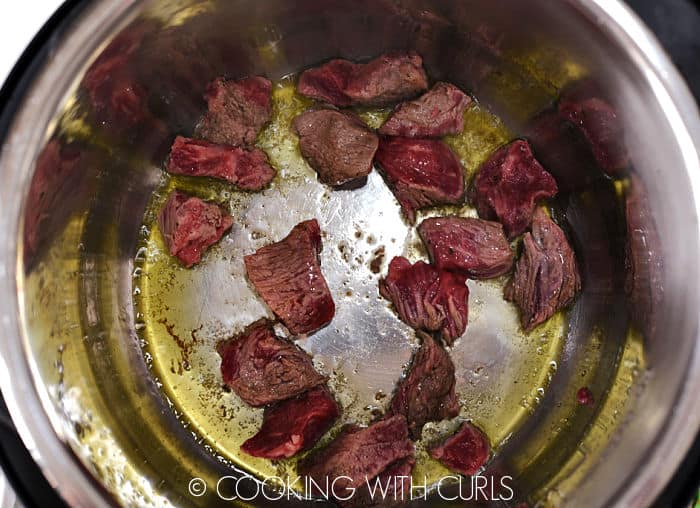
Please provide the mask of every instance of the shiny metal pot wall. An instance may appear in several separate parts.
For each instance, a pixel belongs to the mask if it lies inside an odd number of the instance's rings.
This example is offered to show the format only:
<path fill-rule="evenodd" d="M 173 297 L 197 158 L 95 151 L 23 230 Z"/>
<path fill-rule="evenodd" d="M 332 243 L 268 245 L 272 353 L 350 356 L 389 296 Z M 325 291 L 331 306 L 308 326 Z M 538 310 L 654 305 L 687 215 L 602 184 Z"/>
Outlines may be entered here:
<path fill-rule="evenodd" d="M 51 483 L 73 505 L 211 506 L 230 505 L 211 492 L 218 477 L 241 473 L 225 461 L 214 439 L 198 425 L 184 426 L 153 375 L 134 305 L 141 289 L 134 281 L 147 231 L 140 228 L 153 192 L 162 185 L 161 163 L 174 134 L 188 131 L 201 109 L 201 95 L 208 81 L 219 75 L 238 76 L 261 73 L 276 79 L 331 57 L 364 58 L 393 49 L 415 49 L 423 55 L 431 78 L 450 80 L 475 94 L 482 106 L 504 119 L 503 132 L 531 136 L 539 157 L 555 175 L 563 191 L 555 209 L 568 225 L 584 271 L 585 291 L 558 335 L 546 392 L 512 405 L 491 399 L 484 404 L 504 407 L 511 418 L 493 416 L 503 431 L 491 470 L 513 475 L 519 498 L 571 506 L 646 506 L 660 493 L 696 437 L 700 416 L 695 406 L 700 383 L 698 336 L 699 281 L 700 124 L 695 103 L 658 44 L 627 8 L 612 0 L 512 1 L 361 0 L 356 2 L 309 0 L 136 2 L 104 0 L 89 5 L 57 39 L 27 90 L 9 127 L 1 158 L 0 271 L 2 392 L 25 443 Z M 583 77 L 593 77 L 620 112 L 634 169 L 631 178 L 591 178 L 590 166 L 561 152 L 562 145 L 536 137 L 533 125 L 546 125 L 547 109 L 563 87 Z M 492 359 L 493 374 L 512 375 L 500 357 L 515 357 L 514 349 L 492 350 L 487 321 L 474 325 L 472 355 Z M 363 209 L 355 203 L 335 203 L 341 234 L 348 218 L 381 202 L 381 190 L 370 181 Z M 596 411 L 588 411 L 568 402 L 583 379 L 601 399 Z M 381 385 L 362 337 L 347 343 L 347 354 L 370 366 L 363 375 Z M 303 187 L 292 204 L 330 220 L 328 205 L 315 205 Z M 256 313 L 214 301 L 201 308 L 212 315 Z M 283 209 L 276 220 L 266 224 L 277 236 L 288 227 Z M 196 283 L 205 296 L 221 290 L 216 278 Z M 210 491 L 199 497 L 191 492 L 193 477 L 201 478 Z M 405 340 L 392 367 L 399 370 L 411 351 Z M 230 332 L 235 321 L 223 321 L 221 333 Z M 309 342 L 323 356 L 323 341 Z M 152 274 L 151 285 L 170 283 Z"/>

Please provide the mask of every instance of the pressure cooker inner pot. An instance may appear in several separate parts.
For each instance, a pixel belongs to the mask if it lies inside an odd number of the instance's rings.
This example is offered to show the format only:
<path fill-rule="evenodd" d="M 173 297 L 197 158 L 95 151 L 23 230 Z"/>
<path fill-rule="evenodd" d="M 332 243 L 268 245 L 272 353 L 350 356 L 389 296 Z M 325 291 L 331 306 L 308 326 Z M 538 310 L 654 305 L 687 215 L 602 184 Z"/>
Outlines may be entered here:
<path fill-rule="evenodd" d="M 361 62 L 391 51 L 417 51 L 432 82 L 447 81 L 470 93 L 477 103 L 465 113 L 465 133 L 445 139 L 463 164 L 467 181 L 499 146 L 523 137 L 560 187 L 550 212 L 571 240 L 580 268 L 583 289 L 573 305 L 528 334 L 521 328 L 516 307 L 502 298 L 507 277 L 470 283 L 469 325 L 452 349 L 461 418 L 427 425 L 417 446 L 413 483 L 430 487 L 414 504 L 436 506 L 459 503 L 459 484 L 446 482 L 438 494 L 435 484 L 450 472 L 428 455 L 427 447 L 456 430 L 460 419 L 469 419 L 488 435 L 494 454 L 483 475 L 508 481 L 513 494 L 505 504 L 592 505 L 607 503 L 632 481 L 666 431 L 693 356 L 697 315 L 697 220 L 684 149 L 666 94 L 637 54 L 575 2 L 376 0 L 222 1 L 135 2 L 92 30 L 90 53 L 79 74 L 65 79 L 63 96 L 45 130 L 44 144 L 35 149 L 32 177 L 24 201 L 20 246 L 19 283 L 26 352 L 52 425 L 91 475 L 122 505 L 228 506 L 232 495 L 251 496 L 261 487 L 254 482 L 218 482 L 222 477 L 296 478 L 296 459 L 271 461 L 247 456 L 238 447 L 259 429 L 263 410 L 249 407 L 223 385 L 216 345 L 271 313 L 246 278 L 243 256 L 285 237 L 297 223 L 316 217 L 323 232 L 322 268 L 337 307 L 332 324 L 298 342 L 328 379 L 343 413 L 321 445 L 346 423 L 368 424 L 383 413 L 418 344 L 414 330 L 400 321 L 376 288 L 394 256 L 427 260 L 426 250 L 377 170 L 359 189 L 330 190 L 302 158 L 290 121 L 314 103 L 295 92 L 295 78 L 305 69 L 337 57 Z M 273 82 L 271 119 L 256 139 L 277 173 L 269 188 L 254 194 L 223 182 L 167 174 L 163 166 L 175 135 L 191 136 L 204 109 L 206 86 L 217 77 L 235 78 L 263 75 Z M 184 268 L 167 253 L 157 222 L 157 213 L 174 188 L 223 204 L 233 217 L 233 228 L 192 269 Z M 557 115 L 557 99 L 575 86 L 589 86 L 614 107 L 623 128 L 617 135 L 631 157 L 627 169 L 605 173 L 579 133 Z M 475 217 L 477 213 L 467 204 L 421 211 L 420 218 L 449 213 Z M 391 108 L 360 108 L 357 115 L 376 129 Z M 252 505 L 274 504 L 269 493 L 246 502 Z M 75 30 L 95 13 L 89 8 L 72 23 Z M 576 395 L 585 386 L 594 404 L 581 404 Z M 291 505 L 310 501 L 284 498 Z"/>

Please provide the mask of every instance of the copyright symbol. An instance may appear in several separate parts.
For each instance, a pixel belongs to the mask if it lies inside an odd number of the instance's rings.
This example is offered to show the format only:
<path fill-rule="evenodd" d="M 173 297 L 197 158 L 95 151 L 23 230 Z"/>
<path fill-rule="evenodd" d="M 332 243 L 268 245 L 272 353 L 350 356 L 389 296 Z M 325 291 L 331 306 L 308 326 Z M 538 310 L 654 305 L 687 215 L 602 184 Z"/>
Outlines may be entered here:
<path fill-rule="evenodd" d="M 196 477 L 191 479 L 189 483 L 188 488 L 190 495 L 196 497 L 200 497 L 204 495 L 207 489 L 205 481 L 200 478 Z"/>

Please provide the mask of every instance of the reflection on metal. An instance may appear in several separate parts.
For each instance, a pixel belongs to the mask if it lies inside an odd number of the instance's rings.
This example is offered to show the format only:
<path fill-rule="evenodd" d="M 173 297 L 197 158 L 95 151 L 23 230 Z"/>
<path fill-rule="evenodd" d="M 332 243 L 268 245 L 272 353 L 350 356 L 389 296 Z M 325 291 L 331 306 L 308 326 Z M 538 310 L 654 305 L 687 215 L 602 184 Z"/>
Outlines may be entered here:
<path fill-rule="evenodd" d="M 0 508 L 21 508 L 22 506 L 18 500 L 7 479 L 4 474 L 0 470 Z"/>

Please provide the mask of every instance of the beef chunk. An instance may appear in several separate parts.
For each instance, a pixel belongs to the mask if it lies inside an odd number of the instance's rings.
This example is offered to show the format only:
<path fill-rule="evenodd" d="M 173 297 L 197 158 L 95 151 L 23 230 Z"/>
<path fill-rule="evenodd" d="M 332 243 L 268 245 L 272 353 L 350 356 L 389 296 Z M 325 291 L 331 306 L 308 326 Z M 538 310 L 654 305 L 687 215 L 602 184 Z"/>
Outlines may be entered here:
<path fill-rule="evenodd" d="M 433 264 L 440 270 L 456 271 L 475 279 L 493 278 L 507 273 L 513 266 L 513 253 L 505 236 L 501 224 L 476 218 L 450 217 L 438 217 L 424 220 L 418 227 L 418 231 L 427 248 Z"/>
<path fill-rule="evenodd" d="M 429 91 L 419 98 L 399 105 L 380 128 L 379 133 L 383 135 L 409 137 L 413 138 L 440 137 L 450 134 L 460 133 L 464 128 L 464 112 L 472 102 L 471 98 L 452 84 L 439 82 Z"/>
<path fill-rule="evenodd" d="M 447 352 L 429 335 L 418 331 L 418 336 L 422 342 L 421 346 L 415 355 L 406 377 L 401 380 L 391 401 L 391 413 L 396 414 L 401 414 L 406 417 L 412 439 L 420 439 L 423 426 L 430 421 L 438 421 L 454 417 L 459 414 L 459 404 L 455 392 L 455 368 Z"/>
<path fill-rule="evenodd" d="M 407 54 L 389 54 L 378 57 L 365 64 L 356 64 L 345 60 L 335 59 L 321 66 L 307 70 L 301 74 L 297 88 L 298 92 L 311 98 L 327 102 L 340 107 L 355 105 L 366 105 L 381 106 L 413 97 L 428 88 L 427 76 L 422 66 L 422 58 L 417 54 L 412 52 Z"/>
<path fill-rule="evenodd" d="M 411 456 L 399 460 L 394 463 L 376 477 L 368 482 L 363 481 L 363 485 L 357 489 L 352 499 L 338 503 L 342 506 L 365 507 L 380 507 L 401 506 L 411 499 L 411 476 L 415 461 L 415 457 Z"/>
<path fill-rule="evenodd" d="M 320 229 L 316 218 L 301 223 L 294 227 L 286 238 L 276 243 L 260 248 L 253 254 L 245 256 L 244 260 L 248 277 L 258 292 L 272 310 L 294 335 L 310 333 L 328 324 L 333 318 L 335 311 L 335 305 L 321 270 L 319 255 L 322 247 Z"/>
<path fill-rule="evenodd" d="M 555 180 L 540 164 L 534 157 L 528 143 L 522 140 L 516 140 L 495 152 L 480 168 L 470 191 L 470 197 L 478 212 L 480 217 L 490 220 L 498 220 L 503 224 L 508 237 L 512 238 L 524 232 L 530 224 L 538 200 L 555 196 L 558 190 Z"/>
<path fill-rule="evenodd" d="M 407 54 L 394 54 L 381 56 L 360 67 L 359 71 L 350 80 L 345 91 L 346 95 L 356 104 L 360 104 L 380 106 L 413 97 L 428 88 L 427 76 L 423 68 L 422 58 L 417 54 L 412 52 Z"/>
<path fill-rule="evenodd" d="M 359 118 L 350 113 L 327 109 L 308 111 L 296 117 L 293 122 L 293 126 L 300 139 L 300 148 L 302 154 L 312 168 L 318 173 L 320 181 L 331 186 L 338 186 L 358 181 L 366 177 L 372 170 L 373 158 L 378 146 L 378 138 Z"/>
<path fill-rule="evenodd" d="M 314 99 L 326 102 L 340 107 L 349 106 L 353 103 L 352 99 L 348 97 L 345 91 L 350 81 L 353 74 L 357 73 L 360 65 L 354 63 L 343 59 L 334 59 L 321 66 L 304 71 L 301 75 L 297 87 L 297 91 L 301 94 Z"/>
<path fill-rule="evenodd" d="M 332 425 L 339 415 L 338 405 L 326 387 L 319 387 L 306 392 L 298 397 L 285 400 L 276 405 L 265 409 L 262 427 L 256 435 L 245 441 L 241 447 L 242 451 L 252 456 L 275 459 L 292 457 L 301 451 L 310 449 Z"/>
<path fill-rule="evenodd" d="M 413 459 L 414 447 L 408 436 L 408 430 L 405 418 L 399 414 L 376 422 L 365 429 L 354 426 L 348 427 L 334 440 L 329 445 L 305 458 L 299 465 L 299 474 L 310 477 L 320 488 L 320 492 L 312 483 L 312 494 L 324 495 L 327 486 L 330 494 L 337 498 L 349 497 L 352 493 L 346 489 L 361 488 L 367 481 L 374 479 L 386 472 L 399 461 L 405 459 Z"/>
<path fill-rule="evenodd" d="M 461 204 L 464 192 L 464 172 L 459 160 L 446 144 L 438 140 L 415 139 L 396 137 L 381 138 L 375 158 L 409 222 L 414 223 L 416 210 L 432 205 L 443 204 Z"/>
<path fill-rule="evenodd" d="M 540 207 L 535 213 L 532 225 L 532 232 L 525 234 L 523 252 L 517 263 L 514 276 L 506 287 L 505 296 L 507 300 L 515 302 L 521 310 L 521 320 L 523 328 L 528 332 L 551 317 L 554 313 L 570 304 L 581 288 L 581 283 L 574 252 L 570 246 L 563 231 L 550 219 Z"/>
<path fill-rule="evenodd" d="M 262 127 L 269 121 L 272 109 L 271 98 L 272 85 L 270 81 L 262 77 L 251 77 L 235 81 L 227 81 L 221 78 L 216 79 L 208 86 L 205 97 L 208 105 L 208 109 L 197 127 L 198 136 L 213 142 L 235 146 L 252 145 Z"/>
<path fill-rule="evenodd" d="M 233 220 L 229 214 L 216 204 L 206 202 L 198 198 L 176 190 L 171 193 L 158 216 L 158 223 L 169 253 L 178 258 L 183 265 L 189 267 L 199 262 L 203 253 L 206 249 L 220 240 L 226 230 L 232 226 Z"/>
<path fill-rule="evenodd" d="M 590 81 L 584 81 L 564 92 L 560 98 L 558 108 L 560 114 L 578 128 L 588 143 L 595 159 L 602 170 L 610 176 L 616 176 L 629 165 L 629 154 L 625 145 L 623 127 L 614 107 L 599 95 Z"/>
<path fill-rule="evenodd" d="M 468 422 L 464 422 L 456 433 L 447 439 L 440 445 L 430 450 L 430 455 L 449 468 L 462 474 L 469 476 L 474 475 L 485 463 L 488 459 L 490 454 L 490 448 L 487 437 L 478 429 Z"/>
<path fill-rule="evenodd" d="M 391 301 L 401 320 L 414 328 L 429 331 L 440 331 L 445 342 L 450 345 L 463 334 L 466 328 L 468 316 L 468 290 L 465 276 L 453 272 L 441 271 L 423 261 L 419 261 L 412 265 L 405 257 L 396 257 L 390 262 L 388 275 L 379 284 L 380 295 Z"/>
<path fill-rule="evenodd" d="M 258 149 L 249 150 L 227 145 L 222 145 L 178 136 L 173 143 L 167 165 L 167 171 L 173 174 L 210 177 L 225 180 L 232 183 L 245 190 L 259 190 L 268 185 L 275 175 L 275 171 L 270 167 L 266 154 Z"/>
<path fill-rule="evenodd" d="M 276 335 L 271 323 L 265 320 L 259 320 L 246 328 L 241 334 L 219 344 L 217 349 L 222 359 L 221 368 L 224 383 L 230 387 L 242 400 L 254 407 L 260 407 L 297 396 L 308 390 L 325 383 L 327 379 L 315 370 L 310 357 L 293 343 Z"/>

